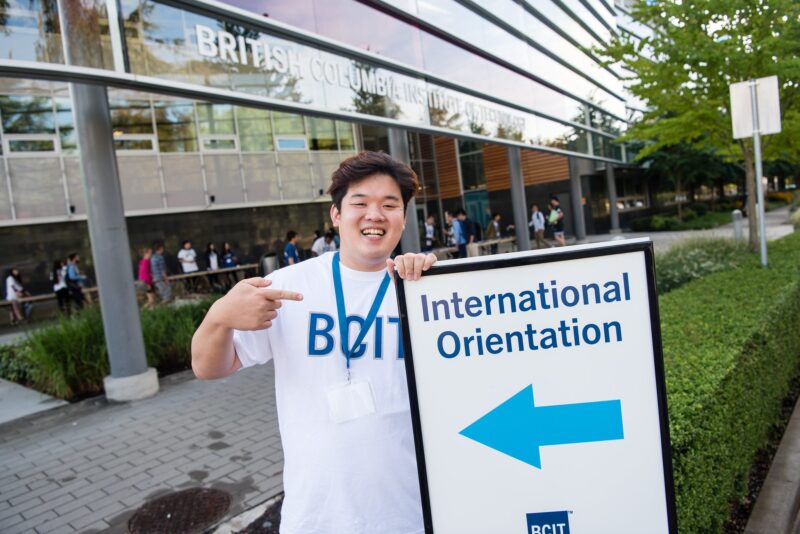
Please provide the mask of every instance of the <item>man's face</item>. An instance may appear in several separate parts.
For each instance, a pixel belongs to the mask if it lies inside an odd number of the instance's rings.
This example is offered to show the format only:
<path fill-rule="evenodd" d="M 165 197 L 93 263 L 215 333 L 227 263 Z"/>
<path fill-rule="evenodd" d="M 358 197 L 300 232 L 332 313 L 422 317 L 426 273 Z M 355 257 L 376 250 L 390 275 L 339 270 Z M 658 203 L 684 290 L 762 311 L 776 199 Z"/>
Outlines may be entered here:
<path fill-rule="evenodd" d="M 384 174 L 375 174 L 350 185 L 341 203 L 341 211 L 333 205 L 330 212 L 333 225 L 339 228 L 342 262 L 349 267 L 361 270 L 379 270 L 385 267 L 385 261 L 399 242 L 405 222 L 405 211 L 399 186 L 392 177 Z"/>
<path fill-rule="evenodd" d="M 460 221 L 462 221 L 466 219 L 466 215 L 462 213 L 457 215 L 457 219 Z"/>
<path fill-rule="evenodd" d="M 192 247 L 191 242 L 186 242 L 188 243 L 185 243 L 183 248 L 188 250 L 189 249 Z"/>

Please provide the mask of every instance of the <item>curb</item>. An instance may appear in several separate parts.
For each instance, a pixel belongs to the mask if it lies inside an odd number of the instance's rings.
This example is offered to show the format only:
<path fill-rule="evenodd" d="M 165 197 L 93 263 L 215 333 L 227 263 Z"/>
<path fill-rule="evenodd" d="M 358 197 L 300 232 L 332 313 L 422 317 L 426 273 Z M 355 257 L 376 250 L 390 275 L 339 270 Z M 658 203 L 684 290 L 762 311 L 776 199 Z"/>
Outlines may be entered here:
<path fill-rule="evenodd" d="M 798 515 L 800 508 L 800 400 L 795 406 L 788 424 L 745 529 L 744 534 L 777 534 L 797 532 L 800 522 Z"/>

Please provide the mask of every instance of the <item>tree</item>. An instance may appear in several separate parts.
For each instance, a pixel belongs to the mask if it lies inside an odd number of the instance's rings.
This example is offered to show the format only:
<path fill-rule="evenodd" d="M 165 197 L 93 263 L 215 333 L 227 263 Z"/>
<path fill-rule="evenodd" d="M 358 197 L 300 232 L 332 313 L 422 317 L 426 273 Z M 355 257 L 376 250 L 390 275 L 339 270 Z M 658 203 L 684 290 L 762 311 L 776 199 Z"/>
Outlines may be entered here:
<path fill-rule="evenodd" d="M 642 159 L 663 147 L 684 144 L 701 149 L 713 148 L 722 156 L 743 166 L 746 177 L 749 213 L 754 213 L 755 199 L 754 147 L 751 139 L 733 141 L 730 114 L 729 84 L 741 81 L 774 75 L 779 77 L 783 133 L 762 138 L 764 159 L 781 159 L 791 162 L 800 162 L 800 145 L 796 141 L 800 135 L 800 3 L 795 0 L 647 0 L 637 3 L 632 12 L 633 19 L 652 28 L 650 36 L 637 36 L 621 31 L 601 53 L 609 63 L 619 63 L 633 74 L 626 80 L 629 90 L 649 105 L 641 121 L 632 126 L 623 139 L 647 141 L 637 158 Z M 757 248 L 757 225 L 750 224 L 750 246 Z"/>

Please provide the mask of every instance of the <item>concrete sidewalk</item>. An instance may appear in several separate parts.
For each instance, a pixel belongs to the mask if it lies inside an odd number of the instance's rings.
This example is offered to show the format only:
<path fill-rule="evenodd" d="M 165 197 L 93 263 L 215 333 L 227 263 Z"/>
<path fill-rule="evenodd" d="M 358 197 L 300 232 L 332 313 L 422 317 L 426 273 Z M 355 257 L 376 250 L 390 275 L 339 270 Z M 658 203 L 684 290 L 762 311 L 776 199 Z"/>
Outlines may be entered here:
<path fill-rule="evenodd" d="M 0 425 L 0 532 L 7 534 L 35 532 L 48 533 L 102 531 L 125 532 L 127 520 L 143 502 L 167 492 L 194 487 L 222 489 L 232 495 L 232 506 L 228 518 L 255 506 L 282 491 L 283 456 L 278 432 L 274 393 L 273 367 L 269 363 L 221 380 L 207 382 L 193 379 L 190 371 L 163 379 L 161 392 L 153 398 L 126 404 L 110 404 L 99 398 Z"/>

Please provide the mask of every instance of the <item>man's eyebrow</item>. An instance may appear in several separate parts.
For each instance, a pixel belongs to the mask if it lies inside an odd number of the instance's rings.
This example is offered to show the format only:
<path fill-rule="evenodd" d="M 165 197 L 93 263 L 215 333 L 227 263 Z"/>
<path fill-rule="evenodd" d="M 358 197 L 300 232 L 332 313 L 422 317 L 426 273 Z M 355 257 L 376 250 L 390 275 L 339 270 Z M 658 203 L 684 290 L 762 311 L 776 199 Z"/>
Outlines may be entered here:
<path fill-rule="evenodd" d="M 390 200 L 399 201 L 400 199 L 401 198 L 395 195 L 388 195 L 383 198 L 386 200 Z"/>

